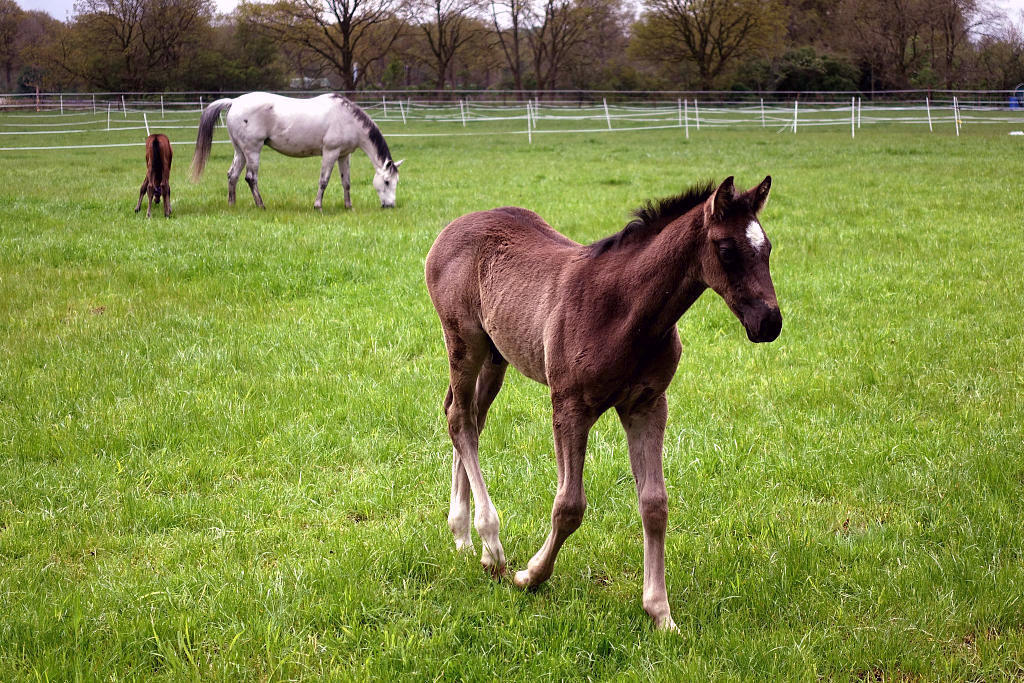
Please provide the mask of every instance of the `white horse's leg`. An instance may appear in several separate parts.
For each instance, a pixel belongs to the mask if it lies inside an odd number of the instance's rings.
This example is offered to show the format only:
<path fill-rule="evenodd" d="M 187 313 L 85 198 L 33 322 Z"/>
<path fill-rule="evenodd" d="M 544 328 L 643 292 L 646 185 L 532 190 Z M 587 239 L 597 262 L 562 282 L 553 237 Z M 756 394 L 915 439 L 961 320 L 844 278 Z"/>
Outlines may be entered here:
<path fill-rule="evenodd" d="M 662 459 L 663 439 L 667 416 L 667 405 L 664 393 L 651 403 L 619 411 L 619 416 L 626 433 L 632 470 L 636 485 L 644 535 L 644 567 L 642 605 L 659 630 L 678 630 L 670 615 L 665 579 L 665 539 L 668 515 L 666 486 L 664 481 Z"/>
<path fill-rule="evenodd" d="M 324 149 L 322 157 L 322 163 L 318 191 L 314 204 L 314 208 L 318 210 L 322 208 L 322 199 L 330 178 L 334 165 L 338 158 L 338 153 Z"/>
<path fill-rule="evenodd" d="M 246 181 L 250 187 L 256 205 L 260 208 L 266 208 L 258 189 L 258 177 L 260 149 L 258 147 L 254 150 L 246 150 L 245 157 L 245 162 L 247 169 L 245 175 Z"/>
<path fill-rule="evenodd" d="M 346 209 L 351 209 L 352 207 L 350 196 L 350 159 L 348 154 L 344 154 L 338 160 L 338 166 L 344 193 L 344 204 Z"/>
<path fill-rule="evenodd" d="M 245 158 L 239 147 L 235 145 L 234 152 L 234 157 L 227 174 L 228 180 L 228 199 L 229 205 L 234 206 L 236 199 L 236 186 L 243 169 L 245 168 Z"/>

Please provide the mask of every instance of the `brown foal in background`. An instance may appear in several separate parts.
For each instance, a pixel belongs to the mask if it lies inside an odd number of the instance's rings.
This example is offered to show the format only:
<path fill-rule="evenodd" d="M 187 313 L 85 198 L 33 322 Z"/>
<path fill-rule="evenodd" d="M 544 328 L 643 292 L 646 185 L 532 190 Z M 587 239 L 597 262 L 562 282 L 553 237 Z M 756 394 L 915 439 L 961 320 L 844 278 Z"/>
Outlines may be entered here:
<path fill-rule="evenodd" d="M 506 561 L 499 535 L 498 515 L 488 495 L 478 460 L 478 445 L 488 409 L 500 389 L 508 364 L 550 388 L 557 469 L 557 486 L 547 541 L 513 581 L 522 588 L 534 588 L 550 577 L 559 548 L 582 522 L 586 505 L 582 476 L 589 431 L 603 412 L 614 407 L 625 430 L 644 532 L 643 606 L 659 629 L 675 629 L 667 598 L 664 564 L 667 498 L 661 459 L 667 412 L 666 393 L 682 352 L 676 323 L 707 287 L 719 294 L 742 323 L 751 342 L 771 342 L 780 335 L 782 320 L 769 270 L 770 244 L 757 218 L 768 197 L 771 177 L 745 193 L 737 193 L 731 176 L 722 183 L 695 187 L 679 196 L 648 203 L 621 232 L 585 247 L 558 233 L 533 212 L 520 208 L 502 208 L 464 215 L 448 225 L 437 238 L 425 261 L 426 284 L 442 325 L 450 368 L 450 384 L 443 404 L 454 448 L 449 524 L 458 549 L 471 549 L 469 492 L 475 503 L 475 527 L 483 543 L 482 564 L 497 577 L 505 573 Z"/>
<path fill-rule="evenodd" d="M 163 134 L 152 134 L 147 137 L 146 144 L 146 154 L 147 172 L 141 187 L 135 213 L 140 212 L 143 196 L 148 194 L 147 218 L 151 216 L 151 211 L 154 200 L 159 204 L 162 196 L 164 201 L 164 217 L 170 217 L 171 213 L 169 180 L 172 157 L 172 149 L 168 138 Z"/>

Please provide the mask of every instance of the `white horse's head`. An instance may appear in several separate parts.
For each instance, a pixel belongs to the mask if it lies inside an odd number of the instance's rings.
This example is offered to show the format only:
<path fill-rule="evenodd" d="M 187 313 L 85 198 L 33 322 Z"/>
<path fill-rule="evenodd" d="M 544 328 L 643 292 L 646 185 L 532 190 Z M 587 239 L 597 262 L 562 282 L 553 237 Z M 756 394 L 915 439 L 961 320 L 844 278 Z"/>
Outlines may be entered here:
<path fill-rule="evenodd" d="M 399 167 L 405 159 L 394 162 L 389 158 L 381 168 L 377 168 L 373 180 L 373 186 L 377 192 L 381 203 L 381 208 L 395 208 L 397 186 L 399 178 Z"/>

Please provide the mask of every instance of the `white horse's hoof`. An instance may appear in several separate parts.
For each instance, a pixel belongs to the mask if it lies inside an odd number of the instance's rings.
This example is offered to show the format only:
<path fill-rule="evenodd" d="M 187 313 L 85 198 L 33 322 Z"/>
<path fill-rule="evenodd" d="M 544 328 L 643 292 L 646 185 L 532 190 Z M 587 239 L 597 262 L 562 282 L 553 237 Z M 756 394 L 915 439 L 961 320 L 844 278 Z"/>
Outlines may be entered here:
<path fill-rule="evenodd" d="M 499 564 L 491 562 L 491 563 L 481 560 L 481 564 L 491 577 L 498 580 L 507 573 L 507 569 L 504 563 Z"/>
<path fill-rule="evenodd" d="M 660 620 L 656 621 L 656 630 L 669 633 L 680 633 L 679 629 L 670 616 L 666 616 Z"/>
<path fill-rule="evenodd" d="M 467 539 L 457 538 L 455 542 L 456 551 L 460 553 L 465 552 L 471 552 L 473 549 L 473 543 L 471 539 Z"/>

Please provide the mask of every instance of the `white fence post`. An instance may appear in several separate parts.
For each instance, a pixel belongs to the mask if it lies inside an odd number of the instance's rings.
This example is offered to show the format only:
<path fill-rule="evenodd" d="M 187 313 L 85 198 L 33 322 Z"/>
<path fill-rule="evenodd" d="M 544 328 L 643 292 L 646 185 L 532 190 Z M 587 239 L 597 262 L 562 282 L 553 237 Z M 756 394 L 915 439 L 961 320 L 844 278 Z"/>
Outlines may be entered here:
<path fill-rule="evenodd" d="M 696 128 L 699 132 L 700 128 L 700 124 L 699 109 L 697 100 L 695 99 L 694 104 L 695 116 Z"/>
<path fill-rule="evenodd" d="M 959 113 L 958 100 L 955 95 L 953 98 L 953 110 L 954 120 L 955 124 L 956 136 L 960 136 L 960 118 Z"/>
<path fill-rule="evenodd" d="M 93 113 L 95 116 L 96 112 L 96 103 L 95 94 L 93 94 L 92 97 L 92 103 Z"/>
<path fill-rule="evenodd" d="M 64 112 L 63 101 L 63 93 L 61 93 L 60 96 L 60 112 L 62 116 Z"/>
<path fill-rule="evenodd" d="M 406 119 L 405 110 L 403 106 L 403 104 L 401 100 L 398 101 L 400 109 L 401 116 L 402 114 L 403 125 L 406 125 Z"/>
<path fill-rule="evenodd" d="M 148 124 L 148 117 L 146 113 L 147 112 L 143 112 L 144 118 L 144 124 L 146 129 L 147 137 L 150 135 L 150 130 Z"/>
<path fill-rule="evenodd" d="M 856 98 L 851 96 L 851 138 L 855 138 L 856 109 Z"/>
<path fill-rule="evenodd" d="M 677 98 L 677 102 L 678 118 L 679 126 L 681 127 L 683 126 L 682 115 L 682 106 L 681 99 Z"/>
<path fill-rule="evenodd" d="M 933 132 L 933 126 L 931 114 L 930 109 L 930 98 L 926 96 L 926 109 L 929 128 L 929 132 Z"/>
<path fill-rule="evenodd" d="M 164 97 L 162 93 L 160 98 L 161 108 L 161 118 L 165 118 L 164 101 Z"/>
<path fill-rule="evenodd" d="M 609 111 L 606 98 L 603 98 L 604 109 L 608 128 L 610 131 L 612 128 Z"/>
<path fill-rule="evenodd" d="M 794 100 L 794 114 L 792 126 L 792 131 L 794 134 L 797 132 L 798 118 L 798 100 Z"/>
<path fill-rule="evenodd" d="M 462 125 L 464 127 L 466 126 L 465 109 L 464 105 L 464 101 L 460 98 L 460 111 L 461 115 Z"/>
<path fill-rule="evenodd" d="M 383 115 L 384 119 L 387 119 L 387 107 L 386 96 L 382 96 L 383 111 Z"/>
<path fill-rule="evenodd" d="M 107 121 L 107 125 L 106 130 L 109 131 L 110 129 L 110 118 L 111 108 L 111 104 L 108 100 Z"/>
<path fill-rule="evenodd" d="M 689 131 L 688 108 L 688 100 L 684 100 L 684 113 L 685 135 L 686 139 L 690 138 L 689 137 Z"/>
<path fill-rule="evenodd" d="M 532 129 L 531 106 L 531 101 L 528 99 L 526 103 L 526 118 L 527 124 L 528 142 L 532 145 Z"/>
<path fill-rule="evenodd" d="M 858 96 L 857 101 L 858 101 L 857 112 L 857 128 L 861 128 L 862 106 L 862 97 Z"/>
<path fill-rule="evenodd" d="M 122 95 L 121 98 L 122 102 L 122 106 L 124 118 L 128 117 L 127 116 L 127 112 L 125 100 L 124 95 Z"/>
<path fill-rule="evenodd" d="M 765 114 L 764 103 L 764 99 L 760 97 L 760 108 L 762 128 L 766 127 Z"/>

